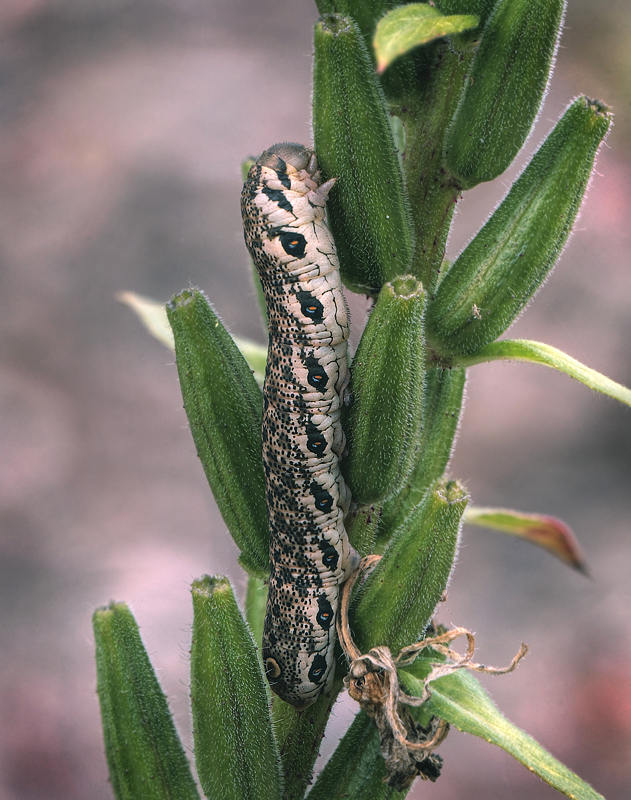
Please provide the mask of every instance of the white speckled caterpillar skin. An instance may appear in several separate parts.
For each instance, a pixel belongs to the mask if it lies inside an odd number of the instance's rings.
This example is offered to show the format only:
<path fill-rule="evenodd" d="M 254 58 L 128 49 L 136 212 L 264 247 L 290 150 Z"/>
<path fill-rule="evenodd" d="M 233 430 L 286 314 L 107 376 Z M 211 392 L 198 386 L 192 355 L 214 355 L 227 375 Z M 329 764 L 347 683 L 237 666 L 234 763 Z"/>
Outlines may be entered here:
<path fill-rule="evenodd" d="M 339 461 L 346 443 L 340 422 L 341 393 L 348 382 L 347 341 L 349 330 L 348 310 L 342 291 L 335 245 L 325 221 L 325 203 L 333 180 L 321 185 L 314 152 L 300 145 L 285 142 L 264 152 L 249 172 L 241 197 L 246 244 L 257 267 L 266 299 L 269 322 L 269 349 L 265 382 L 262 440 L 270 531 L 271 572 L 263 638 L 263 659 L 272 690 L 297 708 L 307 707 L 329 688 L 334 674 L 335 625 L 340 585 L 356 567 L 360 558 L 350 546 L 343 524 L 351 496 L 340 474 Z"/>

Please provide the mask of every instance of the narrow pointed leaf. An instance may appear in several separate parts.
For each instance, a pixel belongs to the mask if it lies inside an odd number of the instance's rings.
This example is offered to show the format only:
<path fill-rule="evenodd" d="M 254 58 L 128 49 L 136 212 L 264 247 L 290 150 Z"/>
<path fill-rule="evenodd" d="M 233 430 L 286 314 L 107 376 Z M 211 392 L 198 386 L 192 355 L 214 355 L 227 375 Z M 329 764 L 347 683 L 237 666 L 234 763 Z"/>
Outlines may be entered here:
<path fill-rule="evenodd" d="M 492 180 L 508 168 L 526 140 L 541 105 L 552 65 L 566 0 L 499 0 L 486 24 L 466 83 L 464 92 L 446 139 L 444 153 L 446 168 L 460 183 L 463 188 L 469 188 L 483 181 Z"/>
<path fill-rule="evenodd" d="M 489 220 L 448 270 L 428 307 L 426 318 L 427 340 L 439 355 L 448 356 L 474 353 L 500 336 L 513 322 L 539 288 L 556 262 L 569 236 L 590 178 L 596 153 L 610 126 L 611 113 L 599 102 L 580 97 L 572 103 Z"/>
<path fill-rule="evenodd" d="M 228 578 L 205 576 L 193 583 L 192 591 L 194 616 L 191 656 L 191 693 L 196 763 L 200 782 L 207 798 L 220 797 L 226 800 L 279 800 L 282 794 L 280 759 L 271 721 L 268 692 L 261 664 L 252 635 L 237 605 Z"/>
<path fill-rule="evenodd" d="M 362 711 L 358 714 L 319 776 L 308 795 L 306 800 L 360 800 L 365 797 L 374 800 L 398 800 L 407 796 L 407 791 L 398 792 L 383 782 L 387 775 L 385 763 L 380 751 L 379 734 L 373 720 Z"/>
<path fill-rule="evenodd" d="M 117 294 L 117 299 L 132 309 L 155 339 L 159 341 L 171 350 L 175 352 L 175 344 L 172 331 L 168 319 L 165 304 L 133 292 L 125 291 Z"/>
<path fill-rule="evenodd" d="M 631 406 L 631 390 L 599 373 L 550 345 L 530 340 L 509 340 L 491 343 L 472 356 L 460 356 L 453 360 L 464 367 L 495 360 L 513 360 L 540 364 L 560 371 L 581 382 L 589 388 L 599 392 L 626 405 Z"/>
<path fill-rule="evenodd" d="M 192 288 L 175 296 L 167 306 L 168 317 L 175 337 L 177 366 L 185 408 L 198 453 L 217 504 L 232 536 L 241 551 L 241 563 L 250 571 L 266 577 L 268 568 L 268 524 L 265 500 L 265 484 L 261 453 L 262 394 L 247 364 L 230 336 L 200 291 Z"/>
<path fill-rule="evenodd" d="M 423 3 L 413 3 L 395 9 L 384 16 L 376 26 L 374 41 L 378 72 L 382 72 L 397 58 L 413 49 L 430 41 L 447 35 L 460 33 L 478 26 L 478 18 L 470 15 L 443 16 L 438 9 Z"/>
<path fill-rule="evenodd" d="M 586 561 L 576 538 L 570 528 L 560 520 L 550 516 L 513 511 L 508 509 L 475 507 L 465 509 L 464 522 L 470 525 L 489 528 L 509 535 L 521 538 L 547 550 L 580 572 L 587 573 Z"/>
<path fill-rule="evenodd" d="M 387 645 L 395 654 L 404 646 L 416 642 L 422 635 L 449 582 L 455 560 L 463 512 L 467 502 L 467 493 L 457 481 L 441 481 L 408 516 L 395 533 L 381 560 L 373 570 L 360 590 L 354 609 L 352 625 L 356 641 L 362 652 L 379 645 Z"/>
<path fill-rule="evenodd" d="M 411 276 L 404 276 L 384 285 L 364 331 L 352 364 L 351 391 L 354 397 L 345 426 L 349 453 L 342 463 L 342 469 L 354 496 L 360 504 L 373 503 L 394 494 L 411 471 L 419 450 L 422 432 L 425 356 L 423 325 L 425 295 L 422 285 Z"/>
<path fill-rule="evenodd" d="M 413 242 L 409 208 L 402 172 L 392 134 L 386 101 L 362 34 L 353 19 L 336 15 L 327 15 L 314 27 L 313 124 L 316 154 L 324 177 L 338 179 L 327 205 L 328 221 L 334 234 L 343 282 L 354 291 L 373 293 L 379 290 L 383 283 L 409 271 Z"/>
<path fill-rule="evenodd" d="M 126 291 L 118 294 L 116 298 L 134 311 L 150 333 L 170 350 L 175 351 L 175 343 L 172 330 L 168 318 L 166 308 L 164 303 L 143 296 L 132 292 Z M 264 346 L 245 338 L 239 337 L 232 337 L 235 343 L 250 367 L 258 383 L 262 385 L 264 378 L 267 355 L 267 348 Z"/>
<path fill-rule="evenodd" d="M 499 711 L 479 683 L 472 675 L 462 670 L 431 683 L 431 695 L 424 708 L 448 722 L 461 731 L 475 735 L 503 749 L 559 792 L 574 800 L 603 800 L 602 796 L 574 773 L 562 764 L 530 736 L 507 720 Z M 407 671 L 400 671 L 400 677 L 410 693 L 420 697 L 422 683 L 419 678 Z"/>
<path fill-rule="evenodd" d="M 101 708 L 106 753 L 113 793 L 118 800 L 200 800 L 187 759 L 173 723 L 166 699 L 159 684 L 141 640 L 137 625 L 127 606 L 121 603 L 113 603 L 94 612 L 93 623 L 96 645 L 97 687 Z"/>

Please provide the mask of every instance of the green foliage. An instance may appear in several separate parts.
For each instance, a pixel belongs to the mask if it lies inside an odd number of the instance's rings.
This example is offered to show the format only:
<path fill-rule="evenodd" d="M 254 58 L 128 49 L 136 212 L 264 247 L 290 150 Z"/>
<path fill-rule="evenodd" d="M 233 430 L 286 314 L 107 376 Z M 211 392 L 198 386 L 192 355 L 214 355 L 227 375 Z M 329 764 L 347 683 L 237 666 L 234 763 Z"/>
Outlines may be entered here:
<path fill-rule="evenodd" d="M 489 181 L 500 175 L 512 162 L 528 135 L 540 107 L 552 65 L 566 0 L 499 0 L 482 31 L 481 38 L 461 100 L 453 120 L 444 146 L 445 166 L 463 187 L 469 188 L 483 181 Z"/>
<path fill-rule="evenodd" d="M 352 627 L 358 646 L 366 653 L 370 648 L 384 644 L 396 653 L 403 647 L 416 641 L 421 637 L 447 586 L 454 565 L 462 517 L 468 498 L 462 486 L 457 481 L 442 481 L 431 491 L 427 492 L 422 501 L 403 521 L 394 533 L 385 553 L 360 590 L 354 610 Z"/>
<path fill-rule="evenodd" d="M 316 0 L 323 18 L 315 26 L 313 113 L 316 150 L 324 177 L 337 179 L 327 208 L 347 288 L 378 298 L 352 364 L 355 401 L 344 422 L 350 452 L 343 466 L 357 502 L 347 520 L 350 539 L 360 552 L 383 551 L 383 558 L 355 592 L 350 623 L 360 649 L 388 645 L 394 653 L 422 637 L 452 574 L 467 495 L 461 484 L 445 477 L 461 414 L 467 368 L 490 359 L 517 359 L 553 367 L 630 406 L 631 392 L 546 344 L 496 339 L 509 327 L 550 273 L 574 224 L 600 146 L 611 123 L 606 106 L 583 97 L 573 102 L 484 227 L 451 266 L 443 260 L 453 212 L 463 189 L 501 174 L 519 151 L 539 111 L 551 67 L 564 8 L 563 0 L 437 0 L 432 6 L 380 0 Z M 199 290 L 186 290 L 167 304 L 171 335 L 160 310 L 144 298 L 125 297 L 167 347 L 173 342 L 186 412 L 209 484 L 249 575 L 245 623 L 227 579 L 204 577 L 193 584 L 194 618 L 191 675 L 196 766 L 202 788 L 208 798 L 304 798 L 332 706 L 343 686 L 342 658 L 331 691 L 302 712 L 274 698 L 271 710 L 259 656 L 269 562 L 264 478 L 260 455 L 261 393 L 251 369 L 261 376 L 264 351 L 248 343 L 235 344 Z M 197 791 L 162 694 L 129 611 L 120 604 L 95 612 L 98 684 L 108 762 L 116 798 L 196 798 Z M 433 715 L 500 746 L 567 797 L 589 800 L 600 796 L 500 714 L 474 677 L 462 670 L 437 679 L 420 713 L 425 723 Z M 307 796 L 313 800 L 405 797 L 386 785 L 379 734 L 370 717 L 360 712 Z M 584 566 L 568 528 L 550 517 L 486 508 L 469 519 L 539 543 L 575 566 Z M 433 655 L 426 653 L 398 674 L 407 692 L 420 698 Z"/>
<path fill-rule="evenodd" d="M 581 97 L 572 103 L 489 220 L 443 276 L 427 314 L 427 339 L 438 354 L 445 356 L 474 353 L 493 341 L 509 327 L 544 281 L 555 264 L 568 238 L 589 181 L 596 153 L 609 128 L 611 115 L 600 103 Z"/>
<path fill-rule="evenodd" d="M 409 209 L 399 160 L 397 156 L 383 91 L 374 72 L 374 67 L 360 30 L 353 20 L 339 16 L 326 16 L 315 29 L 313 116 L 315 147 L 321 169 L 326 178 L 336 177 L 338 181 L 328 203 L 328 218 L 335 238 L 342 276 L 346 285 L 359 292 L 376 293 L 386 281 L 409 272 L 413 245 Z"/>
<path fill-rule="evenodd" d="M 265 575 L 268 568 L 268 531 L 263 468 L 260 456 L 260 431 L 262 416 L 262 394 L 245 359 L 201 292 L 197 290 L 186 290 L 174 297 L 166 308 L 175 339 L 176 362 L 186 410 L 197 451 L 216 501 L 229 530 L 241 552 L 242 565 L 249 571 Z"/>
<path fill-rule="evenodd" d="M 455 15 L 445 16 L 436 8 L 423 3 L 414 3 L 396 9 L 386 16 L 377 24 L 374 42 L 378 71 L 382 72 L 396 59 L 415 48 L 447 35 L 459 34 L 478 27 L 479 18 L 471 15 Z"/>
<path fill-rule="evenodd" d="M 406 276 L 384 285 L 369 319 L 353 361 L 351 387 L 353 399 L 346 427 L 348 436 L 349 456 L 342 462 L 344 472 L 354 496 L 359 503 L 373 503 L 395 494 L 409 474 L 419 452 L 422 429 L 425 359 L 423 324 L 425 297 L 422 285 L 412 277 Z"/>
<path fill-rule="evenodd" d="M 194 615 L 191 654 L 191 695 L 197 771 L 201 785 L 207 797 L 220 796 L 226 800 L 278 800 L 281 796 L 281 780 L 280 760 L 276 740 L 272 732 L 269 708 L 269 694 L 253 638 L 237 605 L 230 583 L 226 578 L 205 576 L 193 583 L 192 591 Z"/>
<path fill-rule="evenodd" d="M 114 794 L 117 800 L 198 800 L 199 796 L 184 752 L 171 717 L 166 700 L 141 641 L 137 625 L 127 606 L 121 602 L 95 610 L 93 623 L 96 645 L 97 686 L 101 709 L 106 755 Z"/>

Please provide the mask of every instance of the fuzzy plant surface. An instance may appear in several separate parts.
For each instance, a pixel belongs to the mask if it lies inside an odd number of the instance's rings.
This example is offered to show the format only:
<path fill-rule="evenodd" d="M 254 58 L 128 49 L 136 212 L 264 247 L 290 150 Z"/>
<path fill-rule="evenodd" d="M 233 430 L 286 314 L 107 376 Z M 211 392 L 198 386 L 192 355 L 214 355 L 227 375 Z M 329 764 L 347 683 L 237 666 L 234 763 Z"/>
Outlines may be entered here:
<path fill-rule="evenodd" d="M 393 655 L 423 639 L 452 574 L 462 522 L 485 526 L 536 542 L 579 570 L 584 566 L 573 535 L 561 521 L 533 513 L 470 506 L 463 484 L 445 477 L 461 412 L 468 368 L 495 359 L 531 361 L 560 371 L 630 406 L 631 392 L 554 348 L 536 341 L 499 339 L 530 302 L 558 260 L 574 223 L 612 117 L 604 103 L 584 97 L 575 98 L 477 235 L 452 263 L 445 262 L 445 247 L 457 203 L 466 190 L 502 175 L 521 149 L 535 122 L 549 79 L 565 9 L 565 0 L 439 0 L 399 5 L 389 0 L 316 0 L 320 16 L 314 31 L 313 106 L 314 147 L 324 180 L 337 179 L 326 208 L 346 288 L 372 297 L 373 308 L 351 365 L 353 402 L 343 420 L 349 449 L 341 468 L 355 500 L 346 524 L 351 543 L 361 555 L 382 554 L 381 561 L 353 594 L 349 622 L 360 653 L 384 646 Z M 174 350 L 190 428 L 212 492 L 249 578 L 244 614 L 228 578 L 203 576 L 192 585 L 194 619 L 190 660 L 196 781 L 133 618 L 125 604 L 114 603 L 94 612 L 97 670 L 106 751 L 114 796 L 120 800 L 183 798 L 206 798 L 319 800 L 404 797 L 412 784 L 393 781 L 382 755 L 384 739 L 368 712 L 361 710 L 314 783 L 313 766 L 347 669 L 340 652 L 333 688 L 302 712 L 269 693 L 260 653 L 269 569 L 269 538 L 261 448 L 263 348 L 233 339 L 200 290 L 186 289 L 164 306 L 133 295 L 125 297 L 154 333 Z M 499 746 L 564 795 L 582 800 L 601 796 L 501 714 L 469 669 L 446 670 L 427 687 L 428 674 L 450 660 L 439 647 L 425 650 L 398 670 L 397 685 L 420 705 L 409 712 L 417 731 L 437 720 Z M 437 779 L 430 769 L 418 768 L 422 778 Z"/>

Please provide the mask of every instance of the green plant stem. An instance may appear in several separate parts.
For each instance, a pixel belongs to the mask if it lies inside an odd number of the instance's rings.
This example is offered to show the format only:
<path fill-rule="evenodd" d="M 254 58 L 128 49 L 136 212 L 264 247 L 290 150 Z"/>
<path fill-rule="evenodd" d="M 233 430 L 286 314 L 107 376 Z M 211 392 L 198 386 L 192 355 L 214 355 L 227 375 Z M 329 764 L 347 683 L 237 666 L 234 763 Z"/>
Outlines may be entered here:
<path fill-rule="evenodd" d="M 320 746 L 332 708 L 342 688 L 342 680 L 337 677 L 329 692 L 321 697 L 311 706 L 306 709 L 299 711 L 275 696 L 273 706 L 273 717 L 275 724 L 275 730 L 285 775 L 285 782 L 283 800 L 300 800 L 304 795 L 313 773 L 313 766 L 318 755 Z"/>
<path fill-rule="evenodd" d="M 442 42 L 428 47 L 415 83 L 414 92 L 409 92 L 392 106 L 393 113 L 400 117 L 406 129 L 407 141 L 404 166 L 415 234 L 415 248 L 412 271 L 430 293 L 434 288 L 444 256 L 447 238 L 452 218 L 461 190 L 456 181 L 448 176 L 442 166 L 442 141 L 459 99 L 466 71 L 471 59 L 471 53 L 454 51 Z"/>

